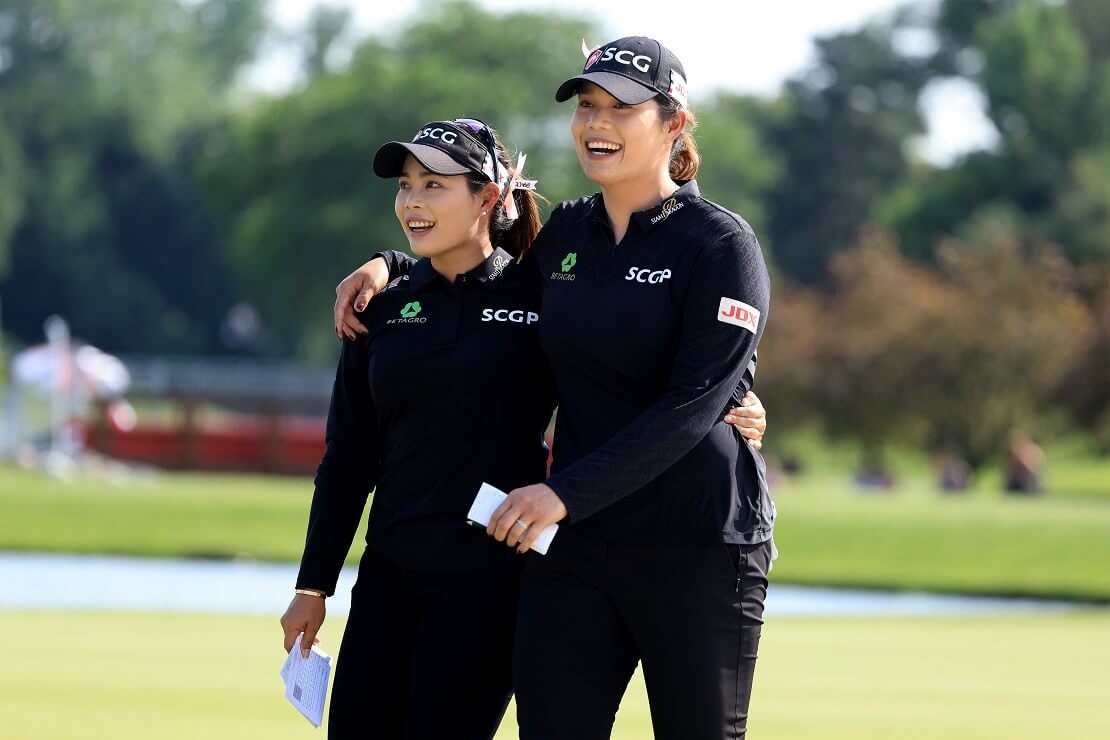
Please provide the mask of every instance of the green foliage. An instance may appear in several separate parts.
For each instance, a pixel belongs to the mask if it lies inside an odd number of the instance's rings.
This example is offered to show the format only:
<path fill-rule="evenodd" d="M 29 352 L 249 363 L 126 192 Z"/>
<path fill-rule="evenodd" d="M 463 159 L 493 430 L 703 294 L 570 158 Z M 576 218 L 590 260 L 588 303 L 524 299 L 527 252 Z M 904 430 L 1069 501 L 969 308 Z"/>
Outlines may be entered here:
<path fill-rule="evenodd" d="M 892 438 L 920 444 L 931 450 L 956 453 L 976 469 L 1002 453 L 1014 431 L 1032 430 L 1073 362 L 1090 321 L 1089 313 L 1073 292 L 1070 266 L 1052 250 L 1020 243 L 998 219 L 986 219 L 971 244 L 949 243 L 941 252 L 939 274 L 911 265 L 881 241 L 846 253 L 833 267 L 837 290 L 824 313 L 838 330 L 818 353 L 824 373 L 816 385 L 819 402 L 830 430 L 849 428 L 875 453 Z"/>
<path fill-rule="evenodd" d="M 22 205 L 22 195 L 19 189 L 21 179 L 21 153 L 16 142 L 3 126 L 2 116 L 0 116 L 0 280 L 6 274 L 9 254 L 9 236 L 21 217 Z"/>
<path fill-rule="evenodd" d="M 989 114 L 1008 144 L 1017 148 L 1040 148 L 1062 158 L 1106 136 L 1106 119 L 1110 114 L 1110 89 L 1105 88 L 1106 78 L 1092 60 L 1083 38 L 1065 7 L 1025 3 L 1013 12 L 990 19 L 981 26 L 978 35 L 985 62 L 980 78 L 989 103 Z"/>
<path fill-rule="evenodd" d="M 1110 456 L 1110 383 L 1105 381 L 1110 363 L 1110 264 L 1104 262 L 1085 266 L 1080 270 L 1081 292 L 1090 308 L 1093 321 L 1089 331 L 1077 333 L 1080 348 L 1061 386 L 1060 396 L 1078 428 L 1092 437 L 1098 451 L 1105 456 Z"/>
<path fill-rule="evenodd" d="M 136 127 L 143 144 L 166 154 L 176 134 L 199 118 L 219 111 L 223 94 L 243 64 L 251 59 L 264 28 L 262 0 L 10 0 L 0 12 L 5 21 L 0 43 L 12 52 L 4 77 L 20 88 L 50 80 L 72 93 L 88 85 L 88 96 L 106 106 L 124 112 Z"/>
<path fill-rule="evenodd" d="M 721 94 L 699 109 L 699 124 L 694 136 L 703 159 L 697 179 L 702 195 L 743 216 L 761 237 L 767 234 L 768 213 L 765 205 L 767 192 L 781 177 L 782 164 L 777 152 L 764 146 L 756 121 L 765 114 L 766 105 L 755 99 Z"/>
<path fill-rule="evenodd" d="M 1077 262 L 1110 262 L 1110 141 L 1099 147 L 1080 152 L 1072 160 L 1067 184 L 1061 189 L 1058 207 L 1051 218 L 1049 230 Z"/>
<path fill-rule="evenodd" d="M 938 6 L 934 27 L 938 37 L 940 47 L 931 65 L 940 75 L 966 73 L 975 55 L 966 53 L 973 49 L 978 29 L 984 21 L 1013 10 L 1022 0 L 941 0 Z"/>
<path fill-rule="evenodd" d="M 209 0 L 202 2 L 103 0 L 92 2 L 17 0 L 0 9 L 0 87 L 6 136 L 0 136 L 0 163 L 8 161 L 11 148 L 17 149 L 19 165 L 0 174 L 0 254 L 7 252 L 9 269 L 0 286 L 10 307 L 5 323 L 27 342 L 39 339 L 43 317 L 57 312 L 68 317 L 77 336 L 115 351 L 198 351 L 216 348 L 216 333 L 232 297 L 231 279 L 218 254 L 218 245 L 198 204 L 187 162 L 176 158 L 187 149 L 186 128 L 213 115 L 236 69 L 251 55 L 261 22 L 259 0 Z M 14 203 L 21 206 L 18 220 L 9 217 Z M 14 189 L 8 186 L 12 173 L 19 173 Z"/>
<path fill-rule="evenodd" d="M 932 63 L 935 74 L 964 73 L 977 82 L 988 101 L 988 113 L 1002 137 L 997 151 L 976 153 L 946 169 L 920 168 L 876 212 L 880 220 L 895 227 L 908 253 L 929 260 L 936 242 L 948 234 L 957 233 L 979 209 L 1006 204 L 1021 214 L 1021 224 L 1028 234 L 1060 244 L 1070 258 L 1078 262 L 1105 260 L 1110 254 L 1110 244 L 1105 235 L 1106 163 L 1102 153 L 1110 139 L 1110 17 L 1104 4 L 1077 0 L 1067 4 L 1005 0 L 942 3 L 938 24 L 948 44 Z M 979 63 L 960 66 L 953 59 L 973 59 Z"/>
<path fill-rule="evenodd" d="M 818 40 L 818 65 L 786 85 L 783 104 L 761 119 L 762 138 L 783 161 L 782 175 L 770 192 L 766 207 L 770 214 L 768 240 L 775 264 L 793 278 L 808 283 L 824 278 L 830 257 L 852 245 L 870 218 L 874 204 L 906 178 L 910 165 L 905 153 L 905 139 L 921 132 L 923 124 L 917 108 L 917 99 L 928 77 L 927 68 L 915 59 L 902 56 L 893 45 L 893 26 L 877 24 L 855 31 Z"/>
<path fill-rule="evenodd" d="M 333 49 L 346 35 L 349 29 L 352 13 L 350 7 L 330 6 L 316 6 L 312 12 L 308 24 L 304 63 L 305 71 L 309 79 L 314 79 L 326 73 L 329 69 L 329 55 Z"/>

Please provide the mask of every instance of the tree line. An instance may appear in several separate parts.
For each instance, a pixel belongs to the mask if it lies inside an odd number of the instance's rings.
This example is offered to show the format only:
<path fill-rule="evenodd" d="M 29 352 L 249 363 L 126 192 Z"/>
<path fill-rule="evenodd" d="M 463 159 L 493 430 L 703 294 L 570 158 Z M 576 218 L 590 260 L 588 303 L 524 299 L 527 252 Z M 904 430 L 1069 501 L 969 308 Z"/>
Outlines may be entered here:
<path fill-rule="evenodd" d="M 775 290 L 757 385 L 781 429 L 813 423 L 854 440 L 875 457 L 891 439 L 958 454 L 976 466 L 991 458 L 1014 429 L 1083 430 L 1110 446 L 1110 6 L 1100 0 L 942 0 L 911 5 L 865 26 L 816 40 L 816 60 L 769 99 L 725 93 L 697 97 L 702 192 L 752 221 L 772 265 Z M 579 41 L 608 35 L 587 21 L 551 12 L 494 13 L 466 0 L 431 0 L 395 34 L 353 40 L 347 11 L 320 6 L 297 38 L 304 78 L 294 89 L 270 97 L 244 87 L 242 71 L 273 38 L 261 0 L 6 0 L 0 7 L 0 285 L 4 330 L 15 342 L 37 342 L 47 314 L 66 315 L 77 335 L 111 352 L 292 356 L 308 362 L 330 362 L 335 351 L 328 315 L 336 280 L 376 249 L 404 245 L 391 211 L 392 185 L 372 177 L 369 160 L 377 146 L 426 120 L 470 114 L 490 121 L 520 150 L 552 203 L 590 191 L 571 152 L 564 109 L 551 101 L 555 86 L 582 63 Z M 998 142 L 945 165 L 930 164 L 915 152 L 925 130 L 920 101 L 938 84 L 957 78 L 981 92 Z M 347 41 L 354 51 L 339 65 L 334 52 Z"/>

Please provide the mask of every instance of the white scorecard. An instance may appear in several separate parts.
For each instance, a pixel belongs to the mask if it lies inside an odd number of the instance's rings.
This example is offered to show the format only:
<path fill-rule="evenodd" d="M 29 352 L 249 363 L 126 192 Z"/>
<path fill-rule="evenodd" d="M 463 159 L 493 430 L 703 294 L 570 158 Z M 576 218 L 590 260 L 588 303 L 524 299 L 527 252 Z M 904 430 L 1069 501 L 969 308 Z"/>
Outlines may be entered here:
<path fill-rule="evenodd" d="M 479 490 L 467 516 L 469 520 L 485 526 L 489 524 L 491 516 L 508 494 L 484 482 Z M 546 554 L 551 543 L 558 529 L 558 524 L 552 524 L 543 530 L 531 548 L 541 554 Z"/>
<path fill-rule="evenodd" d="M 324 707 L 330 673 L 330 656 L 313 645 L 308 658 L 302 658 L 300 650 L 302 632 L 297 638 L 280 672 L 285 684 L 285 698 L 315 726 L 319 727 L 323 720 Z"/>

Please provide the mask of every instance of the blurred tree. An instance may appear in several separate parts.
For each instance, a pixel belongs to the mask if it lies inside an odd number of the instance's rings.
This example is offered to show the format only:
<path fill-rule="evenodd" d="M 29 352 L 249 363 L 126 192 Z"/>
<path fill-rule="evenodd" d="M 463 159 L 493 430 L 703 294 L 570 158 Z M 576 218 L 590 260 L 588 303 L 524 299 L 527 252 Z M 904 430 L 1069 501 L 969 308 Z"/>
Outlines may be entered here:
<path fill-rule="evenodd" d="M 1012 11 L 1022 0 L 943 0 L 938 4 L 934 25 L 939 47 L 930 65 L 937 75 L 956 75 L 972 77 L 981 68 L 982 60 L 976 45 L 976 37 L 981 24 L 986 20 Z"/>
<path fill-rule="evenodd" d="M 1091 316 L 1076 292 L 1076 278 L 1072 266 L 1055 247 L 1023 241 L 1012 232 L 998 228 L 998 219 L 988 219 L 972 244 L 950 244 L 942 247 L 939 261 L 943 277 L 971 302 L 971 314 L 952 317 L 936 342 L 927 342 L 919 368 L 923 370 L 920 380 L 934 399 L 930 404 L 923 397 L 917 411 L 930 420 L 931 447 L 958 450 L 975 469 L 1004 451 L 1014 432 L 1030 433 L 1044 429 L 1058 385 L 1075 362 L 1091 326 Z"/>
<path fill-rule="evenodd" d="M 860 440 L 868 463 L 880 458 L 884 444 L 897 440 L 961 456 L 974 470 L 1001 453 L 1014 431 L 1031 431 L 1049 413 L 1056 390 L 1075 361 L 1092 326 L 1089 313 L 1077 294 L 1073 269 L 1056 249 L 1020 240 L 999 214 L 984 214 L 981 221 L 967 232 L 967 241 L 950 241 L 940 250 L 938 271 L 906 261 L 888 239 L 877 236 L 835 259 L 832 269 L 834 288 L 822 320 L 836 330 L 823 333 L 818 358 L 822 372 L 815 386 L 818 407 L 828 429 Z"/>
<path fill-rule="evenodd" d="M 65 32 L 71 60 L 87 65 L 98 97 L 127 112 L 143 144 L 163 154 L 171 153 L 176 134 L 193 123 L 220 114 L 226 101 L 224 95 L 245 63 L 250 62 L 265 30 L 263 0 L 67 0 L 54 0 L 47 4 L 58 5 L 60 31 Z"/>
<path fill-rule="evenodd" d="M 1103 0 L 1069 0 L 1067 6 L 1075 22 L 1076 27 L 1083 36 L 1094 59 L 1105 60 L 1110 57 L 1110 5 Z"/>
<path fill-rule="evenodd" d="M 1047 231 L 1057 236 L 1062 243 L 1067 245 L 1067 254 L 1077 262 L 1110 262 L 1110 140 L 1104 146 L 1083 151 L 1076 155 L 1071 162 L 1070 171 L 1058 197 L 1058 204 L 1048 222 Z"/>
<path fill-rule="evenodd" d="M 352 13 L 351 8 L 328 5 L 323 5 L 314 7 L 309 19 L 304 47 L 304 62 L 305 72 L 309 80 L 318 77 L 330 70 L 329 56 L 349 32 Z"/>
<path fill-rule="evenodd" d="M 0 8 L 0 98 L 7 138 L 21 162 L 15 191 L 23 207 L 2 243 L 10 257 L 10 270 L 0 283 L 6 304 L 5 325 L 25 341 L 39 341 L 44 316 L 61 312 L 82 338 L 115 351 L 213 351 L 220 323 L 233 295 L 229 275 L 194 195 L 190 160 L 180 157 L 188 128 L 215 113 L 238 65 L 250 57 L 262 0 L 215 0 L 200 2 L 117 0 L 11 0 Z M 0 204 L 5 200 L 7 173 L 0 175 Z"/>
<path fill-rule="evenodd" d="M 910 172 L 905 140 L 924 131 L 917 104 L 920 92 L 930 75 L 920 59 L 899 53 L 894 40 L 902 22 L 896 19 L 886 23 L 876 23 L 859 30 L 820 39 L 817 43 L 818 63 L 804 75 L 788 82 L 781 105 L 769 109 L 760 122 L 765 142 L 783 159 L 783 175 L 768 197 L 770 247 L 779 268 L 800 281 L 812 282 L 824 276 L 827 263 L 835 253 L 852 245 L 870 219 L 875 203 L 903 181 Z"/>
<path fill-rule="evenodd" d="M 21 154 L 17 143 L 4 127 L 0 109 L 0 281 L 6 273 L 8 266 L 8 247 L 10 233 L 20 218 L 23 198 L 19 188 L 21 180 Z"/>
<path fill-rule="evenodd" d="M 756 122 L 768 104 L 752 98 L 721 94 L 697 109 L 700 124 L 693 134 L 703 161 L 697 179 L 701 193 L 706 197 L 743 216 L 763 241 L 770 245 L 765 204 L 768 192 L 781 177 L 782 165 L 779 153 L 768 148 L 762 140 Z M 767 257 L 772 257 L 768 248 Z"/>
<path fill-rule="evenodd" d="M 996 151 L 975 153 L 945 170 L 925 167 L 876 210 L 881 221 L 894 227 L 908 253 L 930 259 L 937 241 L 960 230 L 976 213 L 995 204 L 1008 204 L 1019 214 L 1026 233 L 1061 245 L 1073 261 L 1103 260 L 1110 256 L 1110 240 L 1105 239 L 1106 158 L 1099 153 L 1110 144 L 1110 55 L 1106 40 L 1110 35 L 1110 11 L 1106 3 L 1077 0 L 1064 4 L 1035 0 L 947 0 L 941 3 L 937 26 L 942 48 L 931 63 L 934 74 L 961 74 L 977 82 L 986 97 L 989 115 L 1002 137 Z"/>
<path fill-rule="evenodd" d="M 1081 347 L 1075 360 L 1060 386 L 1060 395 L 1079 429 L 1090 435 L 1101 454 L 1110 454 L 1110 262 L 1083 265 L 1080 271 L 1082 290 L 1086 304 L 1092 307 L 1093 321 L 1088 332 L 1077 331 L 1077 337 Z"/>
<path fill-rule="evenodd" d="M 769 329 L 761 340 L 755 390 L 772 415 L 776 439 L 789 438 L 790 433 L 820 420 L 814 392 L 823 370 L 818 353 L 822 345 L 821 335 L 827 330 L 824 301 L 818 291 L 799 286 L 784 276 L 774 281 L 771 300 Z"/>
<path fill-rule="evenodd" d="M 1075 152 L 1105 139 L 1110 111 L 1110 80 L 1092 56 L 1067 7 L 1039 3 L 1023 3 L 1012 12 L 988 19 L 979 26 L 977 37 L 985 61 L 979 77 L 988 101 L 988 112 L 1009 147 L 1022 151 L 1039 151 L 1042 157 L 1064 161 Z"/>
<path fill-rule="evenodd" d="M 830 266 L 830 283 L 823 293 L 819 312 L 821 329 L 817 334 L 813 362 L 818 370 L 811 383 L 814 407 L 829 434 L 860 443 L 864 467 L 881 467 L 885 448 L 892 442 L 923 443 L 926 430 L 912 400 L 919 391 L 910 383 L 919 359 L 913 355 L 933 321 L 951 311 L 960 311 L 962 298 L 946 287 L 931 270 L 906 261 L 886 235 L 876 232 L 867 234 L 857 247 L 837 253 Z"/>

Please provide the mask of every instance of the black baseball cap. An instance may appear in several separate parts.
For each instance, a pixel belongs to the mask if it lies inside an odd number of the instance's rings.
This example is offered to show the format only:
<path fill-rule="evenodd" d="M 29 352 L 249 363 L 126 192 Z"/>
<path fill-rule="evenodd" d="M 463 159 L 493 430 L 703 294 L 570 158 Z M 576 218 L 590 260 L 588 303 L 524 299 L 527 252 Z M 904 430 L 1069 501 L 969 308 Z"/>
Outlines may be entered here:
<path fill-rule="evenodd" d="M 642 103 L 660 94 L 667 96 L 684 108 L 688 106 L 685 70 L 676 55 L 655 39 L 641 36 L 629 36 L 596 47 L 589 55 L 581 74 L 567 80 L 558 89 L 555 96 L 558 103 L 567 100 L 577 93 L 583 81 L 593 82 L 622 102 L 632 105 Z"/>
<path fill-rule="evenodd" d="M 381 146 L 376 152 L 373 163 L 374 173 L 379 177 L 389 179 L 399 177 L 407 155 L 411 154 L 430 172 L 443 175 L 456 175 L 475 173 L 484 176 L 492 182 L 496 182 L 493 133 L 487 125 L 477 119 L 457 119 L 453 121 L 433 121 L 421 126 L 411 142 L 392 141 Z"/>

